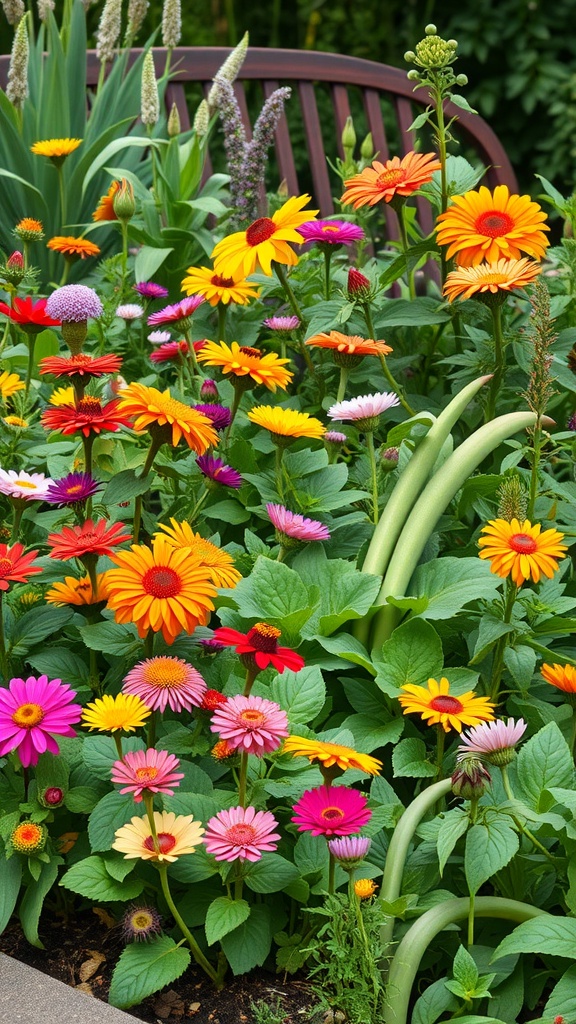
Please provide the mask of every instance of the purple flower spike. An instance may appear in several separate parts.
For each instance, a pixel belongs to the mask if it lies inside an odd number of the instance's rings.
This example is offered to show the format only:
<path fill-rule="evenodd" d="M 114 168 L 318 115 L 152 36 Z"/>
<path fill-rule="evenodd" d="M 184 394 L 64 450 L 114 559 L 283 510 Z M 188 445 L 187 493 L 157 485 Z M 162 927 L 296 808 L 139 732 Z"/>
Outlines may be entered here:
<path fill-rule="evenodd" d="M 134 290 L 138 292 L 138 294 L 145 298 L 152 299 L 164 298 L 168 296 L 168 289 L 152 281 L 146 282 L 139 282 L 134 285 Z"/>
<path fill-rule="evenodd" d="M 241 474 L 231 467 L 224 465 L 221 459 L 210 455 L 204 455 L 196 459 L 196 463 L 203 474 L 211 481 L 218 484 L 236 489 L 240 488 L 242 484 L 242 479 Z"/>
<path fill-rule="evenodd" d="M 72 284 L 56 289 L 49 297 L 46 304 L 46 312 L 51 318 L 65 322 L 81 322 L 93 318 L 99 318 L 103 312 L 103 306 L 97 294 L 92 288 L 78 284 Z"/>
<path fill-rule="evenodd" d="M 320 220 L 301 224 L 298 231 L 307 243 L 316 243 L 333 246 L 340 245 L 350 245 L 365 238 L 364 231 L 358 226 L 349 222 L 340 220 Z"/>
<path fill-rule="evenodd" d="M 198 404 L 192 407 L 210 418 L 215 429 L 220 430 L 226 429 L 229 425 L 231 421 L 231 411 L 226 407 L 216 404 Z"/>
<path fill-rule="evenodd" d="M 179 302 L 175 304 L 166 306 L 161 310 L 152 314 L 148 318 L 148 324 L 152 326 L 174 323 L 190 318 L 197 308 L 201 304 L 205 301 L 203 296 L 197 295 L 193 295 L 184 298 Z"/>
<path fill-rule="evenodd" d="M 330 539 L 330 533 L 326 526 L 319 522 L 290 511 L 283 506 L 270 503 L 265 506 L 272 523 L 278 532 L 286 537 L 303 542 L 322 541 Z"/>
<path fill-rule="evenodd" d="M 71 473 L 59 480 L 52 482 L 44 498 L 46 502 L 59 505 L 74 505 L 82 503 L 97 493 L 101 486 L 89 473 L 80 473 Z"/>

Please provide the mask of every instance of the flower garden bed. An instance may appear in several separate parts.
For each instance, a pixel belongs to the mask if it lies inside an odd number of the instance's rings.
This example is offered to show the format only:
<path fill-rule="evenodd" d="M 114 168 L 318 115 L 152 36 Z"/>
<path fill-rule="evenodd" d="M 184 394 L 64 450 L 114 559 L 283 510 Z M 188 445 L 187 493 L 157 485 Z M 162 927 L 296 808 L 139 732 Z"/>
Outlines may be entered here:
<path fill-rule="evenodd" d="M 269 97 L 248 143 L 231 83 L 247 50 L 244 40 L 227 61 L 188 132 L 160 112 L 178 27 L 179 4 L 165 0 L 166 73 L 157 81 L 149 46 L 129 68 L 125 51 L 108 66 L 120 29 L 121 4 L 106 0 L 98 40 L 102 72 L 88 119 L 78 81 L 86 44 L 83 5 L 67 5 L 60 30 L 47 7 L 31 51 L 27 16 L 16 27 L 9 85 L 0 105 L 0 172 L 7 183 L 2 232 L 20 245 L 1 264 L 0 469 L 0 910 L 1 948 L 150 1021 L 168 1019 L 269 1024 L 306 1019 L 342 1024 L 430 1024 L 456 1017 L 464 1024 L 563 1023 L 575 1012 L 574 786 L 576 593 L 570 549 L 576 534 L 574 466 L 574 205 L 542 178 L 547 203 L 567 233 L 557 245 L 541 203 L 479 184 L 484 170 L 449 152 L 446 100 L 466 108 L 454 44 L 429 27 L 413 54 L 409 78 L 431 98 L 416 127 L 431 132 L 435 151 L 379 161 L 365 138 L 359 154 L 352 122 L 344 132 L 339 217 L 319 221 L 311 196 L 263 195 L 266 154 L 290 90 Z M 221 122 L 229 174 L 202 178 L 209 138 Z M 426 238 L 417 223 L 415 196 L 429 202 L 437 228 Z M 388 202 L 399 218 L 399 241 L 383 239 L 381 212 Z M 128 42 L 137 34 L 138 4 L 131 6 Z M 54 127 L 53 137 L 38 137 L 37 123 Z"/>

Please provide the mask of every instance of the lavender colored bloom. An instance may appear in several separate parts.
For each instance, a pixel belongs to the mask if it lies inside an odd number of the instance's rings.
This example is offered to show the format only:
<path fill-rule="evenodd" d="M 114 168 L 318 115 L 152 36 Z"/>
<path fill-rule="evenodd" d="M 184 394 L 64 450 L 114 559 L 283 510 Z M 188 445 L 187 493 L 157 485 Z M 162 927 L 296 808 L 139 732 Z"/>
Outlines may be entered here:
<path fill-rule="evenodd" d="M 349 222 L 335 219 L 336 220 L 326 220 L 310 221 L 299 226 L 298 231 L 302 236 L 305 242 L 332 246 L 345 245 L 349 246 L 365 237 L 363 229 L 356 225 Z"/>
<path fill-rule="evenodd" d="M 370 419 L 377 417 L 383 412 L 392 407 L 399 405 L 399 400 L 396 394 L 384 392 L 370 395 L 358 396 L 352 399 L 335 403 L 328 411 L 330 419 L 356 421 Z"/>
<path fill-rule="evenodd" d="M 55 290 L 48 298 L 46 305 L 46 312 L 51 318 L 65 322 L 81 322 L 91 318 L 99 318 L 103 312 L 103 306 L 97 294 L 92 288 L 78 284 L 72 284 L 63 286 Z"/>
<path fill-rule="evenodd" d="M 290 333 L 295 330 L 300 326 L 300 319 L 296 316 L 274 316 L 264 320 L 262 324 L 273 331 L 285 333 Z"/>
<path fill-rule="evenodd" d="M 205 455 L 197 458 L 196 463 L 203 474 L 212 482 L 236 489 L 241 488 L 242 480 L 241 474 L 231 467 L 224 465 L 221 459 L 210 455 Z"/>
<path fill-rule="evenodd" d="M 184 298 L 177 303 L 164 307 L 163 309 L 152 314 L 148 318 L 148 324 L 152 326 L 179 322 L 188 319 L 205 300 L 203 296 L 197 295 L 193 295 Z"/>
<path fill-rule="evenodd" d="M 143 298 L 154 299 L 168 297 L 168 289 L 154 282 L 149 281 L 147 282 L 139 282 L 134 285 L 134 290 L 138 292 Z"/>
<path fill-rule="evenodd" d="M 213 425 L 216 430 L 222 430 L 228 427 L 231 421 L 231 413 L 230 409 L 218 404 L 196 404 L 193 408 L 202 413 L 211 419 Z"/>
<path fill-rule="evenodd" d="M 512 759 L 515 747 L 526 731 L 527 726 L 522 717 L 515 722 L 513 718 L 509 718 L 506 722 L 499 720 L 484 722 L 461 735 L 462 743 L 458 746 L 457 761 L 460 762 L 472 754 L 477 754 L 496 764 L 506 764 Z"/>
<path fill-rule="evenodd" d="M 304 542 L 330 540 L 330 533 L 326 526 L 319 522 L 290 511 L 280 504 L 267 503 L 266 509 L 271 521 L 278 533 L 282 535 L 281 540 L 285 537 Z"/>
<path fill-rule="evenodd" d="M 171 335 L 169 331 L 156 330 L 152 332 L 148 335 L 148 339 L 152 344 L 159 345 L 169 342 L 171 339 Z"/>
<path fill-rule="evenodd" d="M 366 856 L 371 846 L 371 839 L 366 837 L 356 836 L 342 836 L 328 841 L 328 847 L 330 852 L 338 861 L 343 868 L 348 871 L 354 870 L 362 861 Z"/>
<path fill-rule="evenodd" d="M 344 445 L 347 441 L 347 435 L 341 432 L 333 430 L 329 430 L 324 435 L 324 440 L 327 444 L 331 444 L 340 446 Z"/>
<path fill-rule="evenodd" d="M 141 305 L 133 303 L 119 305 L 116 310 L 116 316 L 126 321 L 130 321 L 141 318 L 144 314 L 144 310 Z"/>
<path fill-rule="evenodd" d="M 75 505 L 83 502 L 98 492 L 101 486 L 89 473 L 78 472 L 69 474 L 64 478 L 52 482 L 46 493 L 44 500 L 49 503 L 60 505 Z"/>

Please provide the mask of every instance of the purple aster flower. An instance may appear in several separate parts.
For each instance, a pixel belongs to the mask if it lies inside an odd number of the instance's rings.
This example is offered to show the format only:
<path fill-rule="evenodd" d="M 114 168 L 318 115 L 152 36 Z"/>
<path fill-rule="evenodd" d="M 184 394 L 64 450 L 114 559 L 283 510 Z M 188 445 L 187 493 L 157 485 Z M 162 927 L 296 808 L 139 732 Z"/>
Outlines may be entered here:
<path fill-rule="evenodd" d="M 201 303 L 205 301 L 203 296 L 198 295 L 186 296 L 176 304 L 166 306 L 161 310 L 152 314 L 148 318 L 148 324 L 152 326 L 173 323 L 177 323 L 189 319 Z"/>
<path fill-rule="evenodd" d="M 242 477 L 236 470 L 231 467 L 224 465 L 221 459 L 210 455 L 204 455 L 196 459 L 196 463 L 201 471 L 208 480 L 218 484 L 236 489 L 240 488 L 242 483 Z"/>
<path fill-rule="evenodd" d="M 60 505 L 74 505 L 82 503 L 92 496 L 102 487 L 89 473 L 76 472 L 72 473 L 61 479 L 52 482 L 46 493 L 44 500 L 49 503 Z"/>
<path fill-rule="evenodd" d="M 213 425 L 216 430 L 222 430 L 228 427 L 231 421 L 231 413 L 230 409 L 218 404 L 198 404 L 192 407 L 202 413 L 211 419 Z"/>
<path fill-rule="evenodd" d="M 264 320 L 262 324 L 271 330 L 284 333 L 289 333 L 297 329 L 300 325 L 300 319 L 296 316 L 274 316 Z"/>
<path fill-rule="evenodd" d="M 168 290 L 164 287 L 152 281 L 146 282 L 139 282 L 134 285 L 134 290 L 138 292 L 143 298 L 154 299 L 168 297 Z"/>
<path fill-rule="evenodd" d="M 153 344 L 158 345 L 168 343 L 171 339 L 171 335 L 169 331 L 158 330 L 151 332 L 148 336 L 148 340 Z"/>
<path fill-rule="evenodd" d="M 116 316 L 126 321 L 130 321 L 141 318 L 144 314 L 144 310 L 141 305 L 133 303 L 119 305 L 116 310 Z"/>
<path fill-rule="evenodd" d="M 362 240 L 365 236 L 362 228 L 348 221 L 336 220 L 321 220 L 304 223 L 298 227 L 298 233 L 302 235 L 305 242 L 334 246 L 339 245 L 351 245 L 355 242 Z"/>
<path fill-rule="evenodd" d="M 51 318 L 67 322 L 81 322 L 91 318 L 99 318 L 103 312 L 103 306 L 97 294 L 92 288 L 78 284 L 72 284 L 63 286 L 55 290 L 49 297 L 46 304 L 46 312 Z"/>
<path fill-rule="evenodd" d="M 333 430 L 325 432 L 323 440 L 328 444 L 336 445 L 340 446 L 344 445 L 347 441 L 347 435 L 341 432 Z"/>
<path fill-rule="evenodd" d="M 338 861 L 343 868 L 348 871 L 354 870 L 362 861 L 366 856 L 371 846 L 371 839 L 366 837 L 356 836 L 342 836 L 328 841 L 328 847 L 330 852 Z"/>
<path fill-rule="evenodd" d="M 280 504 L 267 503 L 266 509 L 272 523 L 280 536 L 278 538 L 283 544 L 287 538 L 303 542 L 330 540 L 330 533 L 326 526 L 319 522 L 290 511 Z"/>

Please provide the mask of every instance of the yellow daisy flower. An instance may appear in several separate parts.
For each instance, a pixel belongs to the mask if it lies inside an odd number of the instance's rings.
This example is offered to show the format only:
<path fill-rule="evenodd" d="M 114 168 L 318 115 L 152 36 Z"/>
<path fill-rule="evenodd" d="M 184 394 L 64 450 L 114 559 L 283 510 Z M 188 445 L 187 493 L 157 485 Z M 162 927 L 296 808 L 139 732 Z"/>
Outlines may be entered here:
<path fill-rule="evenodd" d="M 374 881 L 366 878 L 367 879 L 359 879 L 354 882 L 354 890 L 357 897 L 361 899 L 369 898 L 374 895 L 378 887 Z"/>
<path fill-rule="evenodd" d="M 484 295 L 496 295 L 500 293 L 503 300 L 506 293 L 523 288 L 532 283 L 541 272 L 541 266 L 536 262 L 527 258 L 519 259 L 502 259 L 494 263 L 482 263 L 476 266 L 461 267 L 447 275 L 443 291 L 449 302 L 453 302 L 457 297 L 463 300 L 475 297 L 480 298 Z"/>
<path fill-rule="evenodd" d="M 152 833 L 147 815 L 140 817 L 134 816 L 129 823 L 116 830 L 112 848 L 124 854 L 125 859 L 140 859 L 174 863 L 180 856 L 195 853 L 195 847 L 201 845 L 205 830 L 199 821 L 195 821 L 192 815 L 177 815 L 173 812 L 164 812 L 153 811 L 156 838 Z"/>
<path fill-rule="evenodd" d="M 478 544 L 482 549 L 479 553 L 479 558 L 490 560 L 491 572 L 503 578 L 510 577 L 517 586 L 521 586 L 525 580 L 530 579 L 537 583 L 543 575 L 551 579 L 558 568 L 558 560 L 565 557 L 567 546 L 562 544 L 564 534 L 554 529 L 549 529 L 542 532 L 541 524 L 531 524 L 529 520 L 525 520 L 521 523 L 515 518 L 509 521 L 501 519 L 491 520 L 482 530 Z"/>
<path fill-rule="evenodd" d="M 188 295 L 194 294 L 203 295 L 212 307 L 221 303 L 225 305 L 232 303 L 243 305 L 248 304 L 251 298 L 257 298 L 260 294 L 260 288 L 253 283 L 244 279 L 239 275 L 226 277 L 212 269 L 203 266 L 201 267 L 188 267 L 187 276 L 182 280 L 181 289 Z"/>
<path fill-rule="evenodd" d="M 144 724 L 151 711 L 138 696 L 121 693 L 115 696 L 106 694 L 87 705 L 82 714 L 82 722 L 91 731 L 95 729 L 101 732 L 132 731 Z"/>
<path fill-rule="evenodd" d="M 9 415 L 3 418 L 3 422 L 10 426 L 22 429 L 28 427 L 28 422 L 24 419 L 16 415 Z"/>
<path fill-rule="evenodd" d="M 3 400 L 22 390 L 25 388 L 25 383 L 16 373 L 12 373 L 8 371 L 3 371 L 0 375 L 0 393 Z"/>
<path fill-rule="evenodd" d="M 60 387 L 55 389 L 50 397 L 49 402 L 50 404 L 55 406 L 66 405 L 74 405 L 75 399 L 74 389 L 72 385 L 68 387 Z"/>
<path fill-rule="evenodd" d="M 62 163 L 64 159 L 79 147 L 82 141 L 81 139 L 71 138 L 55 138 L 36 142 L 30 147 L 32 154 L 45 156 L 52 160 L 56 165 Z"/>
<path fill-rule="evenodd" d="M 176 549 L 189 548 L 200 558 L 199 566 L 205 566 L 209 571 L 209 576 L 216 587 L 225 588 L 233 588 L 242 577 L 240 572 L 234 568 L 234 562 L 233 557 L 199 534 L 194 532 L 188 522 L 178 522 L 171 517 L 169 526 L 159 523 L 159 530 L 164 533 L 155 533 L 155 537 L 164 537 L 168 545 Z"/>
<path fill-rule="evenodd" d="M 219 437 L 208 417 L 194 409 L 171 397 L 169 389 L 162 392 L 134 381 L 120 392 L 118 412 L 134 418 L 134 429 L 140 431 L 148 429 L 154 436 L 158 438 L 158 428 L 162 428 L 163 443 L 171 443 L 175 448 L 183 437 L 189 447 L 201 455 L 211 446 L 219 443 Z"/>
<path fill-rule="evenodd" d="M 274 352 L 265 354 L 259 349 L 240 345 L 234 341 L 229 345 L 224 342 L 217 342 L 208 341 L 197 354 L 198 362 L 210 366 L 219 366 L 224 374 L 230 374 L 236 377 L 249 377 L 258 384 L 263 384 L 270 390 L 275 392 L 278 387 L 285 389 L 293 377 L 293 373 L 284 367 L 291 360 L 278 357 Z"/>
<path fill-rule="evenodd" d="M 212 254 L 215 272 L 231 278 L 237 273 L 247 277 L 259 267 L 265 275 L 272 276 L 272 261 L 291 266 L 296 265 L 299 259 L 289 243 L 300 244 L 304 241 L 303 237 L 296 229 L 302 224 L 314 220 L 318 210 L 310 210 L 303 212 L 302 208 L 312 199 L 308 194 L 298 197 L 292 197 L 277 211 L 270 217 L 262 217 L 253 222 L 245 231 L 235 232 L 217 243 Z"/>
<path fill-rule="evenodd" d="M 351 748 L 337 744 L 308 739 L 296 735 L 288 737 L 284 742 L 283 753 L 290 753 L 295 757 L 302 756 L 307 757 L 310 762 L 319 761 L 326 769 L 335 765 L 342 770 L 351 769 L 356 769 L 371 775 L 378 775 L 382 766 L 382 762 L 372 756 L 358 752 Z"/>
<path fill-rule="evenodd" d="M 447 678 L 443 677 L 438 681 L 430 677 L 427 687 L 409 684 L 400 688 L 406 692 L 397 698 L 405 714 L 417 713 L 430 725 L 441 724 L 446 733 L 452 728 L 461 733 L 463 725 L 474 726 L 484 721 L 491 721 L 495 718 L 492 713 L 494 706 L 487 697 L 477 697 L 472 690 L 458 696 L 450 695 L 450 685 Z"/>
<path fill-rule="evenodd" d="M 305 413 L 290 409 L 284 409 L 278 406 L 259 406 L 252 409 L 247 415 L 252 422 L 270 431 L 275 437 L 296 439 L 304 437 L 313 438 L 321 438 L 326 430 L 321 421 Z"/>

